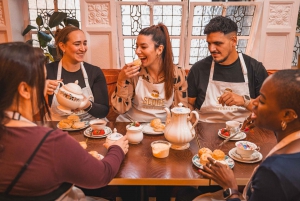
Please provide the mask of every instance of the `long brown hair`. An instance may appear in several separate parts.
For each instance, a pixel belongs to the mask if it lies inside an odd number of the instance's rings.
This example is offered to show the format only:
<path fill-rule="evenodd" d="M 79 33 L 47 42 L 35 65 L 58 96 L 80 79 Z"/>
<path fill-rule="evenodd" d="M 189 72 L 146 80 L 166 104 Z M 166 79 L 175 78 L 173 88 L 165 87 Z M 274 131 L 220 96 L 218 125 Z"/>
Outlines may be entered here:
<path fill-rule="evenodd" d="M 36 90 L 31 90 L 31 97 L 36 98 L 36 100 L 31 99 L 32 110 L 37 106 L 40 110 L 39 111 L 39 118 L 42 122 L 47 112 L 49 115 L 49 110 L 46 103 L 44 95 L 45 81 L 45 71 L 44 67 L 45 63 L 45 58 L 43 52 L 40 48 L 35 48 L 25 43 L 21 42 L 11 42 L 9 43 L 4 43 L 0 44 L 0 111 L 0 125 L 3 126 L 5 117 L 5 110 L 7 110 L 16 99 L 17 106 L 19 102 L 18 86 L 21 82 L 25 82 L 31 87 Z M 35 121 L 34 116 L 34 111 L 32 111 L 33 121 Z M 36 105 L 34 108 L 34 102 Z"/>
<path fill-rule="evenodd" d="M 153 25 L 149 27 L 142 29 L 139 33 L 139 35 L 144 35 L 148 36 L 151 35 L 153 40 L 155 44 L 155 48 L 157 48 L 161 45 L 165 46 L 164 47 L 162 54 L 162 69 L 164 73 L 165 77 L 165 86 L 164 84 L 165 91 L 165 95 L 167 100 L 171 97 L 173 92 L 174 78 L 174 71 L 173 56 L 171 43 L 169 33 L 167 27 L 162 23 L 157 24 L 159 25 Z"/>

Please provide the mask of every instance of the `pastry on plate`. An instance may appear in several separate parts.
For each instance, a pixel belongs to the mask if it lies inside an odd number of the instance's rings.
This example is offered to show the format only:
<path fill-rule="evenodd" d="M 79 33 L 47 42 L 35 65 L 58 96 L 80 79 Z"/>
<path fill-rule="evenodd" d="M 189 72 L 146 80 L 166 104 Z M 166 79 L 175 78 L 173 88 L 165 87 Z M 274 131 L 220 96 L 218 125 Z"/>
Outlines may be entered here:
<path fill-rule="evenodd" d="M 212 153 L 212 151 L 208 148 L 204 147 L 198 150 L 198 155 L 200 159 L 202 155 L 202 154 L 207 153 L 211 155 Z"/>
<path fill-rule="evenodd" d="M 225 154 L 222 150 L 218 149 L 215 149 L 212 154 L 212 158 L 216 159 L 214 160 L 219 160 L 220 161 L 225 159 Z"/>
<path fill-rule="evenodd" d="M 207 164 L 209 162 L 208 157 L 212 157 L 212 155 L 208 153 L 203 153 L 200 158 L 200 164 L 204 165 L 203 166 Z"/>
<path fill-rule="evenodd" d="M 153 127 L 153 130 L 157 132 L 161 132 L 164 131 L 165 127 L 165 125 L 161 123 L 161 124 L 156 125 L 156 127 Z"/>
<path fill-rule="evenodd" d="M 150 125 L 151 127 L 155 127 L 160 124 L 161 124 L 161 120 L 159 118 L 155 118 L 150 121 Z"/>
<path fill-rule="evenodd" d="M 74 124 L 72 126 L 73 129 L 78 129 L 86 127 L 85 126 L 85 122 L 74 122 Z"/>
<path fill-rule="evenodd" d="M 150 125 L 153 129 L 153 130 L 157 132 L 161 132 L 164 131 L 165 125 L 166 124 L 163 124 L 159 118 L 155 118 L 150 121 Z"/>
<path fill-rule="evenodd" d="M 66 118 L 68 119 L 74 121 L 72 122 L 76 122 L 80 121 L 80 120 L 79 116 L 75 115 L 70 115 Z"/>
<path fill-rule="evenodd" d="M 64 129 L 72 128 L 70 127 L 73 125 L 73 121 L 68 119 L 65 119 L 61 120 L 58 124 L 59 128 Z"/>

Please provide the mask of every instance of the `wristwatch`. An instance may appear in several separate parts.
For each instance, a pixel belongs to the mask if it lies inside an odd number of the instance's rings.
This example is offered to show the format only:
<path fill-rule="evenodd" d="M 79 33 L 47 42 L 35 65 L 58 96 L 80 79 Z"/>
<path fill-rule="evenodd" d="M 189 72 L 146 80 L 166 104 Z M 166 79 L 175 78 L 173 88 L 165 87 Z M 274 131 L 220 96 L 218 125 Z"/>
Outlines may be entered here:
<path fill-rule="evenodd" d="M 247 95 L 243 95 L 244 103 L 243 107 L 244 105 L 245 109 L 250 103 L 251 98 Z"/>
<path fill-rule="evenodd" d="M 224 199 L 228 199 L 229 198 L 233 195 L 239 195 L 239 191 L 234 189 L 229 188 L 224 190 L 223 191 L 223 195 Z"/>

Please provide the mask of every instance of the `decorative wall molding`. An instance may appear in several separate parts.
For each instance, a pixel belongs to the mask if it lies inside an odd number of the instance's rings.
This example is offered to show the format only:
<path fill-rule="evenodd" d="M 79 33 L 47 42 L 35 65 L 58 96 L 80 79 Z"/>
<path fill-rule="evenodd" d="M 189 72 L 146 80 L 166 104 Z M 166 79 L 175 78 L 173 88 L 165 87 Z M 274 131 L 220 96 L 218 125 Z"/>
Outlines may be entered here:
<path fill-rule="evenodd" d="M 268 25 L 277 25 L 290 26 L 291 5 L 287 5 L 280 4 L 276 5 L 270 5 L 270 9 Z"/>
<path fill-rule="evenodd" d="M 91 26 L 93 23 L 93 25 L 97 24 L 98 25 L 100 24 L 105 25 L 110 24 L 109 19 L 109 3 L 88 3 L 88 22 Z"/>
<path fill-rule="evenodd" d="M 3 3 L 4 2 L 0 1 L 0 24 L 5 25 L 4 11 L 3 7 Z"/>

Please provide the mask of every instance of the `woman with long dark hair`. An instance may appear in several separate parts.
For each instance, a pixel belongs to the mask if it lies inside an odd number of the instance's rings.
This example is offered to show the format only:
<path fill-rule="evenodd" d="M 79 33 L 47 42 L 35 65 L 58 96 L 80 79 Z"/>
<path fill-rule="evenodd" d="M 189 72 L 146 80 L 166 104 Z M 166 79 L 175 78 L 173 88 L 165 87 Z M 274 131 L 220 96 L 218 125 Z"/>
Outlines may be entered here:
<path fill-rule="evenodd" d="M 76 194 L 69 194 L 74 189 L 73 184 L 86 188 L 99 188 L 108 184 L 116 175 L 128 149 L 128 143 L 126 135 L 115 143 L 103 144 L 109 150 L 103 160 L 98 160 L 81 147 L 79 143 L 66 132 L 59 129 L 53 130 L 47 127 L 39 126 L 35 123 L 35 114 L 39 113 L 42 123 L 47 111 L 46 101 L 44 97 L 45 93 L 45 58 L 42 50 L 21 42 L 0 43 L 0 156 L 0 200 L 41 200 L 45 201 L 50 200 L 55 200 L 61 196 L 65 197 L 72 196 L 71 200 L 81 200 Z"/>

